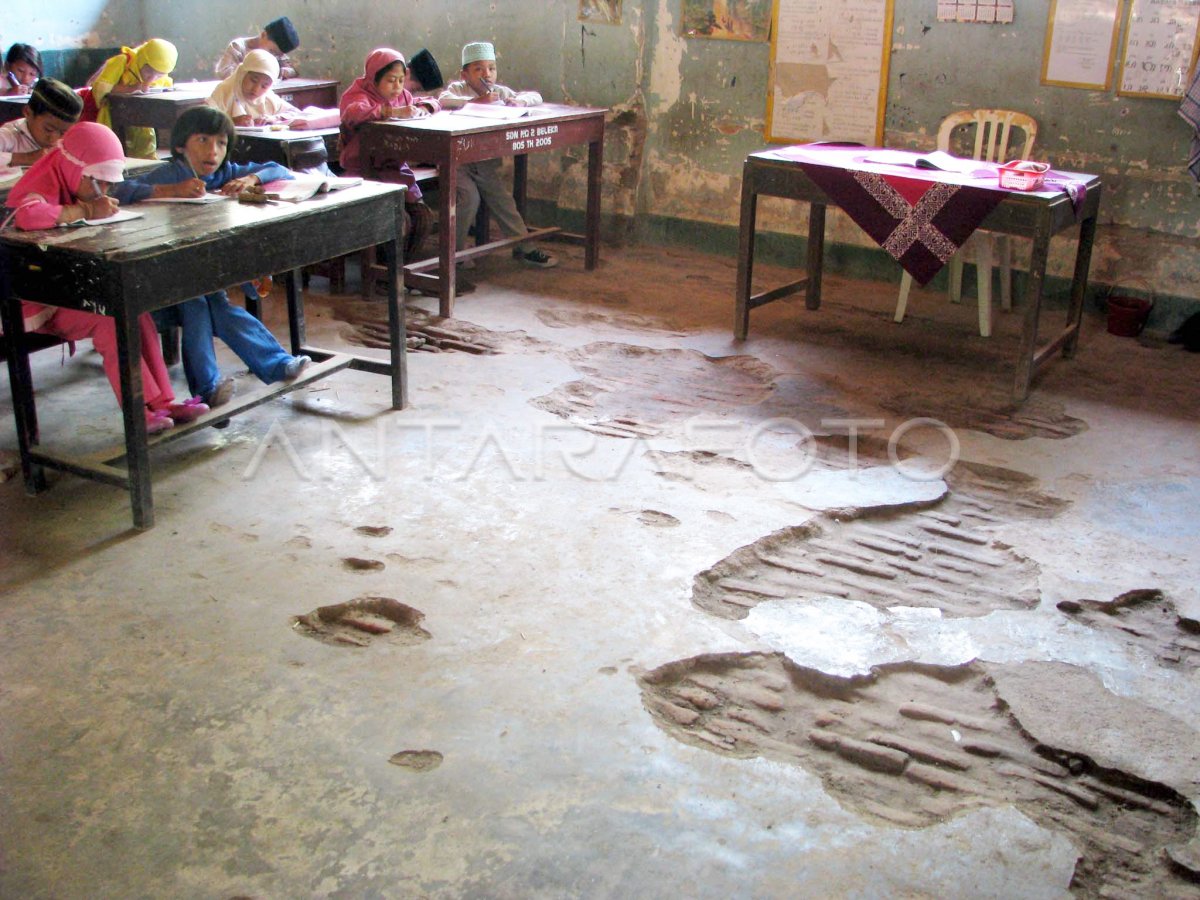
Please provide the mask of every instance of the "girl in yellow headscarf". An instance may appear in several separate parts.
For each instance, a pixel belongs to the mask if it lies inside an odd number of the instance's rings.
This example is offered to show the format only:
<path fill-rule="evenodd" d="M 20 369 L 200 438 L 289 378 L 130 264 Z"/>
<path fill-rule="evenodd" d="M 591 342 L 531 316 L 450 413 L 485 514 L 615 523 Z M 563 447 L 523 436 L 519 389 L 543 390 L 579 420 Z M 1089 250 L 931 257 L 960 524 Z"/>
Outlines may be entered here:
<path fill-rule="evenodd" d="M 175 67 L 178 56 L 177 48 L 166 40 L 153 38 L 135 48 L 122 47 L 121 53 L 110 58 L 89 82 L 98 111 L 97 121 L 110 127 L 112 123 L 109 97 L 111 93 L 126 94 L 173 86 L 169 74 Z M 126 128 L 126 152 L 133 157 L 155 159 L 157 147 L 157 139 L 153 128 L 145 127 Z"/>

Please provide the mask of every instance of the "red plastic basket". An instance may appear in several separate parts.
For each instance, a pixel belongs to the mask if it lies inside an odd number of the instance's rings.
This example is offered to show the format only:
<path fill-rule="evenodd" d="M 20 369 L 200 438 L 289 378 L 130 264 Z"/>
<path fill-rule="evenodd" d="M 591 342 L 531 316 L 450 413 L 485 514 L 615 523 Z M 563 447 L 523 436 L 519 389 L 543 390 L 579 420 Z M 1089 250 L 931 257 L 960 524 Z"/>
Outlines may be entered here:
<path fill-rule="evenodd" d="M 1026 160 L 1014 160 L 1000 166 L 998 170 L 1000 187 L 1012 190 L 1027 191 L 1036 191 L 1042 186 L 1045 174 L 1050 168 L 1049 164 Z"/>

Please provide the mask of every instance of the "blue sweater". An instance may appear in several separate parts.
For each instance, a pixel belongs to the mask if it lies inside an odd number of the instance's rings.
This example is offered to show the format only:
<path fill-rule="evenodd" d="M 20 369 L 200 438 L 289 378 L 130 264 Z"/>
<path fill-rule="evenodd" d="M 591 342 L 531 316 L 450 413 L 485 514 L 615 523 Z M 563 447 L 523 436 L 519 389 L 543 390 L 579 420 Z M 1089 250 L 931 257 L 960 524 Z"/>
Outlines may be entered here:
<path fill-rule="evenodd" d="M 196 177 L 187 161 L 174 157 L 163 166 L 141 177 L 113 184 L 113 196 L 123 205 L 147 199 L 152 195 L 154 184 L 176 184 Z M 256 175 L 263 184 L 277 180 L 289 180 L 294 177 L 289 169 L 276 163 L 231 163 L 227 158 L 214 173 L 202 179 L 210 192 L 217 191 L 229 181 L 248 175 Z"/>

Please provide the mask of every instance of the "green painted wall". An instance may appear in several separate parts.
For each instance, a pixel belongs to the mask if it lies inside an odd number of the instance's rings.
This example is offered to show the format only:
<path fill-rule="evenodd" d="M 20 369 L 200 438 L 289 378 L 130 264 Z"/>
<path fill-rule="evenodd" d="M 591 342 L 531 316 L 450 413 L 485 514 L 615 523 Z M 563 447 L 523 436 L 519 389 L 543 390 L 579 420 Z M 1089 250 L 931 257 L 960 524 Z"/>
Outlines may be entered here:
<path fill-rule="evenodd" d="M 331 75 L 349 83 L 369 49 L 388 44 L 408 53 L 429 46 L 450 76 L 457 68 L 458 49 L 465 40 L 492 39 L 498 47 L 501 79 L 514 87 L 537 87 L 549 100 L 612 107 L 606 157 L 604 208 L 613 238 L 707 235 L 714 249 L 733 252 L 742 159 L 764 145 L 769 47 L 763 44 L 684 38 L 679 35 L 680 0 L 625 0 L 621 25 L 579 22 L 577 0 L 501 0 L 468 4 L 429 0 L 386 5 L 362 0 L 293 0 L 288 4 L 215 0 L 180 25 L 178 5 L 115 0 L 87 31 L 100 45 L 160 34 L 176 41 L 181 51 L 180 76 L 204 77 L 229 36 L 249 33 L 285 8 L 302 31 L 303 46 L 295 55 L 306 74 Z M 1021 0 L 1013 25 L 937 23 L 935 0 L 896 0 L 885 125 L 886 144 L 931 148 L 939 121 L 953 110 L 982 106 L 1014 107 L 1034 114 L 1041 128 L 1036 155 L 1061 168 L 1100 173 L 1107 184 L 1093 282 L 1137 284 L 1164 297 L 1200 299 L 1200 269 L 1194 253 L 1200 228 L 1200 197 L 1184 166 L 1190 136 L 1174 101 L 1116 97 L 1115 90 L 1104 92 L 1045 87 L 1038 84 L 1049 0 Z M 583 207 L 583 154 L 538 157 L 531 169 L 533 192 L 571 213 Z M 763 226 L 787 234 L 801 234 L 805 211 L 794 204 L 766 201 Z M 854 225 L 833 215 L 830 238 L 870 255 L 869 243 Z M 1070 241 L 1058 241 L 1051 267 L 1060 276 L 1069 273 Z M 145 34 L 115 34 L 111 22 L 143 21 Z M 884 278 L 894 274 L 884 262 L 874 266 Z"/>

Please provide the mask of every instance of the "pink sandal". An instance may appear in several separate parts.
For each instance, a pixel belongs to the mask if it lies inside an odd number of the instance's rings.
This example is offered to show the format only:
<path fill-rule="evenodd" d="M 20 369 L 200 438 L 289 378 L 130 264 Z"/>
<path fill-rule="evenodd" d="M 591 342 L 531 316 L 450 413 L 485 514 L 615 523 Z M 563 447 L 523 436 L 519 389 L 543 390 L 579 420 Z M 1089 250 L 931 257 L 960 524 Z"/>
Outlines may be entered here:
<path fill-rule="evenodd" d="M 198 396 L 194 396 L 181 403 L 171 403 L 164 412 L 177 424 L 191 422 L 210 411 L 210 407 Z"/>
<path fill-rule="evenodd" d="M 145 412 L 146 416 L 146 429 L 148 435 L 158 434 L 174 427 L 175 423 L 165 409 L 155 410 L 147 408 Z"/>

